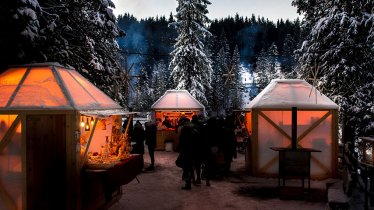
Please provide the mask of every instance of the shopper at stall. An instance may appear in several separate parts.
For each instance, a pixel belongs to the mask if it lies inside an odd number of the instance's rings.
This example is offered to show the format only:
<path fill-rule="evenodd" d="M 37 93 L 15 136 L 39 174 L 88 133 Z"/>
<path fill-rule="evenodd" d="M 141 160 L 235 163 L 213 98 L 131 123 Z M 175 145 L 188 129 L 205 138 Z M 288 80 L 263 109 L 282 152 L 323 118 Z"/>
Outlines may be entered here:
<path fill-rule="evenodd" d="M 166 127 L 167 128 L 172 128 L 172 125 L 170 120 L 168 116 L 165 116 L 165 118 L 163 122 L 162 121 L 162 125 Z"/>
<path fill-rule="evenodd" d="M 232 160 L 236 151 L 236 147 L 235 128 L 236 128 L 235 123 L 235 119 L 233 115 L 228 115 L 225 120 L 224 122 L 223 131 L 223 145 L 222 147 L 224 155 L 224 165 L 223 172 L 225 176 L 226 176 L 230 175 L 230 171 L 231 165 Z"/>
<path fill-rule="evenodd" d="M 144 143 L 145 133 L 143 127 L 139 121 L 136 121 L 132 134 L 131 141 L 134 142 L 133 148 L 131 152 L 133 154 L 144 154 Z"/>
<path fill-rule="evenodd" d="M 183 164 L 182 163 L 183 174 L 183 178 L 185 181 L 185 186 L 181 188 L 185 190 L 189 190 L 191 189 L 191 185 L 193 169 L 193 144 L 192 142 L 195 138 L 196 137 L 194 129 L 194 125 L 186 118 L 186 120 L 179 126 L 181 126 L 181 130 L 179 138 L 179 149 L 180 153 L 179 156 L 181 157 Z"/>
<path fill-rule="evenodd" d="M 148 148 L 149 155 L 151 160 L 151 164 L 150 165 L 146 170 L 154 170 L 154 164 L 155 162 L 154 153 L 156 146 L 156 142 L 157 128 L 156 124 L 150 121 L 145 123 L 145 141 Z"/>
<path fill-rule="evenodd" d="M 193 167 L 194 171 L 192 175 L 193 182 L 198 185 L 201 184 L 201 169 L 203 158 L 204 153 L 203 140 L 201 134 L 203 123 L 199 120 L 197 115 L 193 115 L 192 118 L 191 123 L 192 123 L 194 127 L 195 135 L 193 142 L 193 151 L 194 149 L 193 156 Z"/>
<path fill-rule="evenodd" d="M 214 171 L 215 157 L 219 147 L 217 143 L 217 139 L 219 138 L 219 134 L 217 126 L 217 121 L 216 117 L 210 117 L 207 121 L 203 126 L 201 136 L 202 134 L 202 140 L 201 145 L 203 153 L 203 160 L 202 177 L 206 182 L 206 186 L 210 186 L 210 180 L 212 179 L 215 169 Z"/>

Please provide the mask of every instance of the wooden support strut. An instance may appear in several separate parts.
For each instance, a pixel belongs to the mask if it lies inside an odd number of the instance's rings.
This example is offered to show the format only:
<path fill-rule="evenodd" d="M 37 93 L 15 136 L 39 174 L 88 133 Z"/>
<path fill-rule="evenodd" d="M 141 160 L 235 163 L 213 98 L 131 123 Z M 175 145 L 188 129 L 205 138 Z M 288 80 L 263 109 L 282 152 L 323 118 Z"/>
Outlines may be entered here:
<path fill-rule="evenodd" d="M 7 192 L 5 188 L 1 182 L 0 183 L 0 201 L 1 199 L 4 203 L 3 204 L 5 205 L 6 209 L 11 210 L 17 210 L 17 205 L 14 200 L 13 200 L 11 195 L 8 193 Z"/>
<path fill-rule="evenodd" d="M 304 148 L 298 143 L 308 134 L 321 123 L 333 112 L 329 111 L 326 114 L 314 123 L 297 138 L 297 146 L 301 148 Z M 289 140 L 291 141 L 291 137 L 269 118 L 263 113 L 260 110 L 259 114 L 283 135 Z M 315 157 L 311 156 L 311 160 L 314 162 L 326 172 L 327 172 L 331 171 L 325 166 L 317 159 Z M 278 157 L 274 157 L 269 161 L 262 167 L 258 170 L 262 171 L 267 169 L 273 164 L 274 164 Z M 288 145 L 287 147 L 291 146 L 292 145 Z"/>
<path fill-rule="evenodd" d="M 267 121 L 275 128 L 284 136 L 291 141 L 291 136 L 289 135 L 281 128 L 276 124 L 268 117 L 261 111 L 260 110 L 259 115 L 260 115 Z"/>
<path fill-rule="evenodd" d="M 2 152 L 11 141 L 11 140 L 20 124 L 21 119 L 18 115 L 14 121 L 7 131 L 3 138 L 0 142 L 0 155 Z M 16 210 L 17 209 L 17 205 L 9 193 L 8 194 L 4 186 L 3 186 L 0 181 L 0 200 L 2 200 L 7 208 L 8 209 L 12 210 Z"/>
<path fill-rule="evenodd" d="M 123 135 L 123 138 L 126 138 L 127 133 L 131 122 L 133 117 L 133 114 L 131 114 L 128 120 L 125 131 L 122 135 Z"/>
<path fill-rule="evenodd" d="M 90 146 L 91 140 L 92 142 L 93 135 L 95 131 L 96 126 L 98 121 L 98 119 L 96 116 L 94 123 L 93 128 L 92 126 L 92 131 L 91 131 L 89 139 L 87 143 L 87 145 L 83 158 L 82 157 L 80 168 L 82 169 L 84 165 L 85 161 L 87 157 L 88 151 Z"/>
<path fill-rule="evenodd" d="M 21 119 L 20 116 L 17 116 L 15 120 L 14 120 L 12 124 L 7 131 L 3 138 L 0 142 L 0 155 L 4 149 L 11 141 L 11 140 L 20 124 Z"/>

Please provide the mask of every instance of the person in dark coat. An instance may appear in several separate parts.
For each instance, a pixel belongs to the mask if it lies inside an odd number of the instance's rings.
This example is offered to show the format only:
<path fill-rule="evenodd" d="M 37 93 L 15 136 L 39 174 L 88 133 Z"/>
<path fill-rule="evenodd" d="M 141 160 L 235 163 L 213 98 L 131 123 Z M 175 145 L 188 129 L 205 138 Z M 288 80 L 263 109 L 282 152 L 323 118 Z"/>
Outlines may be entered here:
<path fill-rule="evenodd" d="M 156 146 L 157 142 L 156 141 L 157 131 L 157 127 L 155 123 L 151 122 L 146 122 L 145 125 L 145 141 L 148 148 L 149 155 L 151 160 L 151 164 L 150 165 L 146 170 L 154 170 L 154 164 L 155 162 L 154 153 Z"/>
<path fill-rule="evenodd" d="M 233 115 L 228 115 L 225 120 L 224 122 L 223 131 L 223 143 L 222 147 L 224 155 L 224 166 L 223 170 L 224 175 L 228 176 L 230 173 L 231 163 L 233 158 L 236 151 L 236 146 L 235 127 L 236 129 L 235 123 L 235 119 Z"/>
<path fill-rule="evenodd" d="M 189 190 L 191 189 L 191 185 L 193 170 L 193 145 L 192 141 L 196 136 L 195 137 L 194 125 L 187 119 L 179 126 L 183 126 L 181 128 L 181 132 L 179 138 L 179 150 L 180 154 L 183 158 L 183 168 L 182 166 L 183 172 L 183 178 L 186 182 L 184 187 L 181 188 L 185 190 Z"/>
<path fill-rule="evenodd" d="M 133 154 L 144 154 L 144 141 L 145 135 L 143 127 L 139 121 L 137 121 L 134 127 L 132 134 L 131 141 L 135 143 L 131 152 Z"/>
<path fill-rule="evenodd" d="M 206 186 L 210 186 L 210 181 L 212 178 L 214 173 L 215 155 L 215 154 L 218 150 L 218 146 L 217 141 L 218 138 L 217 133 L 218 135 L 217 128 L 217 121 L 216 117 L 211 117 L 207 120 L 206 124 L 203 125 L 202 130 L 202 140 L 201 144 L 203 153 L 203 170 L 202 175 L 206 182 Z"/>
<path fill-rule="evenodd" d="M 193 166 L 194 172 L 192 175 L 193 182 L 198 185 L 201 184 L 201 169 L 203 160 L 204 152 L 204 148 L 202 140 L 201 132 L 203 124 L 200 120 L 199 120 L 197 115 L 193 115 L 192 118 L 191 123 L 193 124 L 195 133 L 195 137 L 196 138 L 192 139 L 193 147 L 192 145 L 193 151 Z"/>
<path fill-rule="evenodd" d="M 165 118 L 163 122 L 162 121 L 162 125 L 166 127 L 167 128 L 172 128 L 172 125 L 170 120 L 168 116 L 165 116 Z"/>

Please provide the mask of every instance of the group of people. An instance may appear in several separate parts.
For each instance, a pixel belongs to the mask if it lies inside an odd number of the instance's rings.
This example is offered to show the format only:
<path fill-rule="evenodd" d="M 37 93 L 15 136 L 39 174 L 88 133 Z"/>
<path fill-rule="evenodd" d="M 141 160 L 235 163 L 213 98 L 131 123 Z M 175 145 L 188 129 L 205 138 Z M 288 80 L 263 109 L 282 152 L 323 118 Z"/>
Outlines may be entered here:
<path fill-rule="evenodd" d="M 211 117 L 207 120 L 202 116 L 193 115 L 191 120 L 184 116 L 179 119 L 176 129 L 178 133 L 179 142 L 177 150 L 183 158 L 183 172 L 182 177 L 186 184 L 181 188 L 187 190 L 191 189 L 191 184 L 200 185 L 204 178 L 207 186 L 210 186 L 210 180 L 214 177 L 220 177 L 229 176 L 232 159 L 236 157 L 236 153 L 237 143 L 235 133 L 237 127 L 234 115 L 229 115 L 225 118 L 221 117 Z M 155 166 L 155 159 L 154 154 L 156 146 L 157 127 L 156 123 L 150 122 L 146 122 L 144 128 L 138 120 L 131 131 L 131 140 L 133 144 L 131 153 L 140 154 L 144 154 L 144 139 L 148 148 L 151 164 L 145 170 L 154 170 Z"/>
<path fill-rule="evenodd" d="M 217 176 L 222 177 L 230 174 L 231 163 L 233 158 L 236 157 L 235 119 L 233 115 L 230 115 L 225 118 L 210 117 L 206 122 L 203 117 L 194 115 L 191 121 L 187 118 L 181 118 L 178 123 L 179 142 L 179 148 L 180 155 L 183 159 L 183 172 L 182 176 L 185 181 L 185 185 L 181 188 L 187 190 L 191 189 L 191 184 L 200 185 L 202 178 L 205 178 L 207 186 L 210 186 L 210 181 L 213 176 Z"/>

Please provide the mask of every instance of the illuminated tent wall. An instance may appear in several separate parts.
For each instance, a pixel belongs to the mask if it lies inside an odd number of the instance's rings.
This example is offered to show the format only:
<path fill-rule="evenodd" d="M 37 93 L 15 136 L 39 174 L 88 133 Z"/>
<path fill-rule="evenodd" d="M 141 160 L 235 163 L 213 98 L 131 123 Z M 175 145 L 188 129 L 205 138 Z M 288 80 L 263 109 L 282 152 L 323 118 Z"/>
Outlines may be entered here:
<path fill-rule="evenodd" d="M 163 120 L 165 116 L 169 116 L 172 122 L 172 125 L 176 125 L 182 114 L 191 119 L 193 115 L 204 114 L 206 108 L 197 100 L 186 90 L 167 90 L 163 96 L 162 96 L 151 106 L 153 118 Z M 178 142 L 179 144 L 177 133 L 173 131 L 162 131 L 157 133 L 157 150 L 164 150 L 164 141 L 170 139 L 174 139 L 174 149 L 178 149 Z"/>
<path fill-rule="evenodd" d="M 323 152 L 312 153 L 311 164 L 311 177 L 315 179 L 322 179 L 330 177 L 336 177 L 337 173 L 337 149 L 338 145 L 337 138 L 338 114 L 337 112 L 338 106 L 328 98 L 317 90 L 304 80 L 273 80 L 264 90 L 247 105 L 246 109 L 246 125 L 248 130 L 251 134 L 251 142 L 248 147 L 246 165 L 252 175 L 258 176 L 272 177 L 278 175 L 278 152 L 271 150 L 270 147 L 286 147 L 291 148 L 291 107 L 297 107 L 297 147 L 318 149 Z"/>
<path fill-rule="evenodd" d="M 179 114 L 183 112 L 186 113 L 192 113 L 194 114 L 203 113 L 205 109 L 204 105 L 203 105 L 197 100 L 186 90 L 167 90 L 164 95 L 159 98 L 151 107 L 151 108 L 155 113 L 155 117 L 163 119 L 163 113 L 177 113 Z"/>
<path fill-rule="evenodd" d="M 74 70 L 65 68 L 55 62 L 46 64 L 35 64 L 10 68 L 0 75 L 0 209 L 80 209 L 80 173 L 82 164 L 79 147 L 80 127 L 80 112 L 113 113 L 123 108 L 119 105 Z"/>

